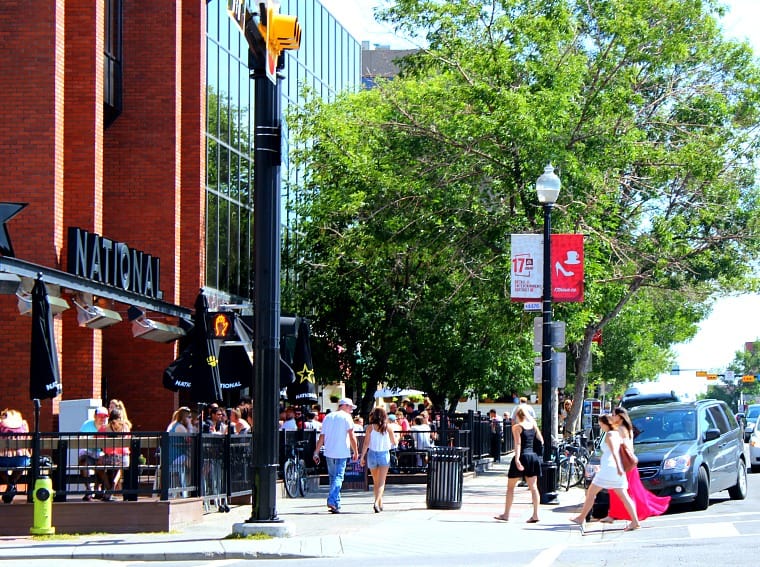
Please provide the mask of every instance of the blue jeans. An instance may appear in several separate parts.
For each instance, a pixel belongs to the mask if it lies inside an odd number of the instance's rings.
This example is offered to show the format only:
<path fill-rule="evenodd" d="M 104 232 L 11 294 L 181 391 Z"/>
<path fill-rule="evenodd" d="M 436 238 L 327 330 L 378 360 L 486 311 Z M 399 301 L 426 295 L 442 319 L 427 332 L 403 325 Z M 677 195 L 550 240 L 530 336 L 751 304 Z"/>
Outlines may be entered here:
<path fill-rule="evenodd" d="M 348 458 L 334 458 L 326 457 L 327 461 L 327 466 L 330 482 L 329 493 L 327 499 L 327 505 L 336 508 L 340 508 L 340 493 L 342 486 Z"/>

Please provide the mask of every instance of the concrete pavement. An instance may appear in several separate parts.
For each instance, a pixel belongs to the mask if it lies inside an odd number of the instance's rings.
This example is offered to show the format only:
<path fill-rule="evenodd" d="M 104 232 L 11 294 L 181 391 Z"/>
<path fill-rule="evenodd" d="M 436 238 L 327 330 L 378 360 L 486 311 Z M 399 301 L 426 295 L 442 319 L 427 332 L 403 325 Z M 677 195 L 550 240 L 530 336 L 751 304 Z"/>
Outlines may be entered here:
<path fill-rule="evenodd" d="M 585 493 L 578 488 L 560 492 L 557 504 L 540 506 L 540 523 L 525 524 L 531 513 L 530 496 L 526 488 L 517 488 L 510 522 L 499 522 L 492 518 L 503 511 L 507 463 L 501 463 L 474 477 L 465 477 L 462 508 L 458 510 L 427 510 L 425 485 L 389 485 L 386 490 L 384 511 L 376 515 L 372 508 L 372 491 L 351 491 L 342 493 L 342 514 L 328 514 L 325 501 L 327 492 L 325 487 L 303 499 L 277 498 L 278 514 L 294 536 L 268 539 L 232 538 L 233 524 L 246 521 L 251 515 L 251 506 L 233 507 L 230 513 L 208 513 L 201 522 L 175 533 L 100 534 L 43 539 L 27 537 L 0 537 L 0 560 L 37 559 L 98 559 L 118 561 L 164 561 L 267 558 L 367 557 L 377 556 L 380 544 L 394 533 L 406 556 L 454 555 L 463 553 L 463 544 L 480 552 L 500 552 L 518 542 L 522 550 L 536 550 L 565 545 L 580 537 L 580 530 L 568 521 L 577 511 Z M 97 507 L 118 514 L 119 502 Z"/>

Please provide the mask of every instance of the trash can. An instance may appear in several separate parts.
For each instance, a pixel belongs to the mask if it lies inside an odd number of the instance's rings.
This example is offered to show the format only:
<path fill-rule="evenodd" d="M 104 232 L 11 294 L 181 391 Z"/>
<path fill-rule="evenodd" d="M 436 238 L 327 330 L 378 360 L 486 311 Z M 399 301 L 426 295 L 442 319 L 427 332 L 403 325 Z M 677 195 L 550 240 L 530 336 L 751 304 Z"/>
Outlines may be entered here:
<path fill-rule="evenodd" d="M 465 452 L 468 448 L 440 446 L 442 447 L 430 447 L 428 469 L 426 499 L 427 509 L 460 509 L 462 505 L 463 473 Z"/>
<path fill-rule="evenodd" d="M 541 465 L 541 476 L 538 481 L 541 504 L 548 504 L 556 502 L 558 497 L 558 487 L 559 481 L 558 468 L 556 462 L 552 461 L 547 462 L 543 461 Z"/>

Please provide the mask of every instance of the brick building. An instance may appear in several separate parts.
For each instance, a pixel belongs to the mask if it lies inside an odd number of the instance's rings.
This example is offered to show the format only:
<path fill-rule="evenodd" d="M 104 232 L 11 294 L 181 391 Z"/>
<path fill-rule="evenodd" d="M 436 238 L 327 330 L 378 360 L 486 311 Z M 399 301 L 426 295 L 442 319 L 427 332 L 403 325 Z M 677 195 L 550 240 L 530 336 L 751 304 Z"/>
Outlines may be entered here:
<path fill-rule="evenodd" d="M 124 401 L 136 430 L 163 430 L 181 397 L 162 387 L 162 372 L 176 355 L 177 341 L 163 343 L 135 338 L 127 311 L 136 306 L 152 320 L 178 327 L 182 316 L 189 314 L 199 289 L 204 287 L 216 302 L 249 300 L 251 274 L 252 162 L 253 85 L 248 76 L 246 42 L 226 13 L 226 0 L 62 1 L 36 2 L 5 0 L 0 7 L 0 179 L 0 202 L 29 204 L 6 224 L 16 257 L 0 256 L 0 272 L 22 277 L 19 292 L 30 289 L 35 266 L 41 267 L 51 294 L 58 295 L 71 306 L 54 319 L 63 388 L 62 397 L 42 402 L 41 430 L 55 430 L 60 400 L 117 398 Z M 297 103 L 298 82 L 323 85 L 323 97 L 359 84 L 359 46 L 316 0 L 282 2 L 282 12 L 297 15 L 305 33 L 301 51 L 288 56 L 287 69 L 298 81 L 286 80 L 283 90 L 286 104 Z M 32 405 L 28 395 L 30 318 L 21 316 L 17 294 L 7 290 L 0 297 L 0 339 L 4 353 L 0 374 L 0 407 L 18 408 L 31 423 Z M 69 257 L 73 236 L 95 238 L 103 253 L 117 249 L 116 242 L 134 258 L 158 260 L 151 280 L 138 289 L 94 271 L 78 270 Z M 123 320 L 99 329 L 79 325 L 77 303 L 118 313 Z M 333 56 L 320 54 L 326 44 Z"/>

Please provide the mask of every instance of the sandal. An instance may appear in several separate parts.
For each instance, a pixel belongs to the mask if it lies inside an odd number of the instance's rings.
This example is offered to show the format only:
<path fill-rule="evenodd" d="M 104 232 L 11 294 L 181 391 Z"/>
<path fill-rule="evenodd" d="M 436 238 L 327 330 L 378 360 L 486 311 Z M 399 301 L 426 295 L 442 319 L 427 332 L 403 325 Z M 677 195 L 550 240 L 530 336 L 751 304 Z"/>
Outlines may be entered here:
<path fill-rule="evenodd" d="M 579 526 L 583 526 L 584 522 L 583 519 L 574 518 L 570 518 L 570 521 L 575 524 Z"/>
<path fill-rule="evenodd" d="M 629 524 L 622 530 L 628 532 L 628 531 L 632 531 L 640 529 L 640 524 L 635 525 Z"/>
<path fill-rule="evenodd" d="M 608 516 L 598 520 L 602 523 L 606 523 L 610 524 L 615 522 L 615 519 L 609 516 Z"/>
<path fill-rule="evenodd" d="M 505 517 L 504 514 L 501 514 L 497 516 L 494 516 L 494 519 L 501 521 L 507 522 L 508 521 L 508 517 Z"/>
<path fill-rule="evenodd" d="M 538 523 L 539 521 L 539 519 L 537 518 L 530 518 L 525 522 L 530 524 L 533 523 Z"/>

